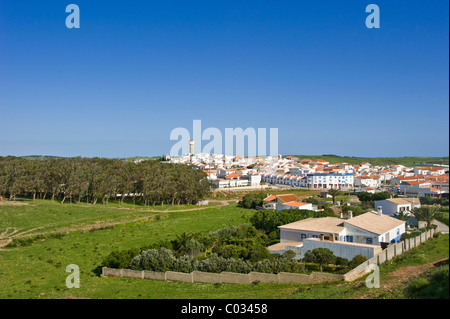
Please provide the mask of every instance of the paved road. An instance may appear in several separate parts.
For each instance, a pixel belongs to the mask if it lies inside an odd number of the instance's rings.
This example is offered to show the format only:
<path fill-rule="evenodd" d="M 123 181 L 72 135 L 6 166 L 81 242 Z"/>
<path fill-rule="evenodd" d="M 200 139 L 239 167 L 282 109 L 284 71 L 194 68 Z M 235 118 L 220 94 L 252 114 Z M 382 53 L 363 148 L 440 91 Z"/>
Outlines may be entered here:
<path fill-rule="evenodd" d="M 436 220 L 435 221 L 434 219 L 433 224 L 438 226 L 437 229 L 440 232 L 444 234 L 448 234 L 449 232 L 449 226 L 446 225 Z"/>

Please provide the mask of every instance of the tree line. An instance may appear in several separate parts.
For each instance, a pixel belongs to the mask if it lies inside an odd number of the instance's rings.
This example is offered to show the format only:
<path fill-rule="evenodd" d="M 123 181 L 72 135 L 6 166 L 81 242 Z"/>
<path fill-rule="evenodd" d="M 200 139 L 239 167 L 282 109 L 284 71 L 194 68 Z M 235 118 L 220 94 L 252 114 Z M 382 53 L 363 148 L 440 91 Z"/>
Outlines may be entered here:
<path fill-rule="evenodd" d="M 188 165 L 163 163 L 156 161 L 129 162 L 119 159 L 93 158 L 52 158 L 40 161 L 9 156 L 0 158 L 0 194 L 11 200 L 15 200 L 16 196 L 27 196 L 34 198 L 58 200 L 62 203 L 66 201 L 75 202 L 85 202 L 95 204 L 99 201 L 107 204 L 110 199 L 120 200 L 122 204 L 125 199 L 136 201 L 144 205 L 171 204 L 193 204 L 205 197 L 210 189 L 206 174 L 202 171 Z"/>

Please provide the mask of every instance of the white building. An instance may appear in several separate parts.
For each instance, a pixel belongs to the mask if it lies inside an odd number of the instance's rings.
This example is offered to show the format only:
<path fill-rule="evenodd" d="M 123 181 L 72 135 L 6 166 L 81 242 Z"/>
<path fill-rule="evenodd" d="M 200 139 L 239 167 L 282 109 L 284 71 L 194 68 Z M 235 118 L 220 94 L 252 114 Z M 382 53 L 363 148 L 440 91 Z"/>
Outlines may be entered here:
<path fill-rule="evenodd" d="M 363 175 L 359 175 L 361 176 L 355 176 L 354 181 L 354 186 L 357 187 L 365 187 L 376 188 L 380 187 L 381 183 L 380 176 L 374 175 L 376 176 Z"/>
<path fill-rule="evenodd" d="M 401 213 L 399 212 L 410 213 L 415 208 L 419 208 L 421 205 L 419 198 L 392 198 L 384 200 L 375 201 L 375 208 L 381 207 L 383 212 L 385 215 L 394 216 L 394 214 Z"/>
<path fill-rule="evenodd" d="M 381 243 L 392 243 L 400 241 L 401 236 L 405 231 L 405 222 L 386 215 L 381 210 L 377 212 L 373 211 L 348 219 L 334 218 L 336 217 L 312 218 L 306 219 L 285 225 L 279 226 L 280 232 L 280 243 L 269 247 L 269 251 L 273 253 L 280 253 L 290 249 L 295 251 L 297 255 L 296 259 L 302 259 L 306 251 L 321 247 L 331 249 L 336 256 L 351 259 L 356 255 L 361 254 L 369 258 L 381 252 Z"/>
<path fill-rule="evenodd" d="M 311 203 L 307 203 L 296 201 L 292 201 L 280 204 L 279 203 L 276 207 L 277 212 L 278 211 L 287 209 L 291 209 L 310 210 L 314 210 L 314 208 L 312 204 Z"/>
<path fill-rule="evenodd" d="M 428 167 L 414 167 L 413 172 L 414 170 L 415 175 L 431 175 L 436 176 L 445 174 L 447 169 L 449 168 L 442 167 L 430 166 Z"/>
<path fill-rule="evenodd" d="M 440 198 L 444 192 L 440 189 L 433 187 L 433 181 L 403 181 L 400 185 L 399 193 L 403 195 L 408 196 L 427 197 Z"/>

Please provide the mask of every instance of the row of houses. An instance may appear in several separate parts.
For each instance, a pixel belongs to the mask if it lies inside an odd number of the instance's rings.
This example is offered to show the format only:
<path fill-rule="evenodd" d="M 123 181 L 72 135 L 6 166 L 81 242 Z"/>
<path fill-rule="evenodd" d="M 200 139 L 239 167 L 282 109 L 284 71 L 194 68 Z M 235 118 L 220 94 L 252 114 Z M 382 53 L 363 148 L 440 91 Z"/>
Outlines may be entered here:
<path fill-rule="evenodd" d="M 376 192 L 387 186 L 392 190 L 404 195 L 415 196 L 426 196 L 437 197 L 448 196 L 449 190 L 448 167 L 419 165 L 412 167 L 408 167 L 401 165 L 373 165 L 368 162 L 357 164 L 340 163 L 332 164 L 322 159 L 304 159 L 300 160 L 294 156 L 261 156 L 247 157 L 235 155 L 211 154 L 203 153 L 199 154 L 189 154 L 171 159 L 167 154 L 167 160 L 173 163 L 189 163 L 205 171 L 215 187 L 257 186 L 255 184 L 257 179 L 253 178 L 253 182 L 247 177 L 227 177 L 228 175 L 239 174 L 245 176 L 261 174 L 261 180 L 269 184 L 319 189 L 335 188 L 344 190 L 353 189 L 360 191 Z"/>
<path fill-rule="evenodd" d="M 272 184 L 289 185 L 287 186 L 299 187 L 327 189 L 333 188 L 346 190 L 354 188 L 354 175 L 345 173 L 341 174 L 325 173 L 316 173 L 306 174 L 306 176 L 282 175 L 277 174 L 263 173 L 261 176 L 262 180 L 267 183 Z"/>
<path fill-rule="evenodd" d="M 435 198 L 448 197 L 449 191 L 449 180 L 447 174 L 438 178 L 426 178 L 422 179 L 421 177 L 413 179 L 403 180 L 397 185 L 398 193 L 407 196 L 430 197 Z"/>

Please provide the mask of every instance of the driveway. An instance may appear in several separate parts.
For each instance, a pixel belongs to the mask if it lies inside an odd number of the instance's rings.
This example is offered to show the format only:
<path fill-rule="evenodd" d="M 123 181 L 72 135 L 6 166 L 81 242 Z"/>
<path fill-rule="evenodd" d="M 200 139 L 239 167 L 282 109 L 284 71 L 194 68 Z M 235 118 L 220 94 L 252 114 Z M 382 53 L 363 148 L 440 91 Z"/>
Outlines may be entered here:
<path fill-rule="evenodd" d="M 432 224 L 437 225 L 437 230 L 442 233 L 444 234 L 448 234 L 449 232 L 449 226 L 446 225 L 436 220 L 434 220 Z"/>

